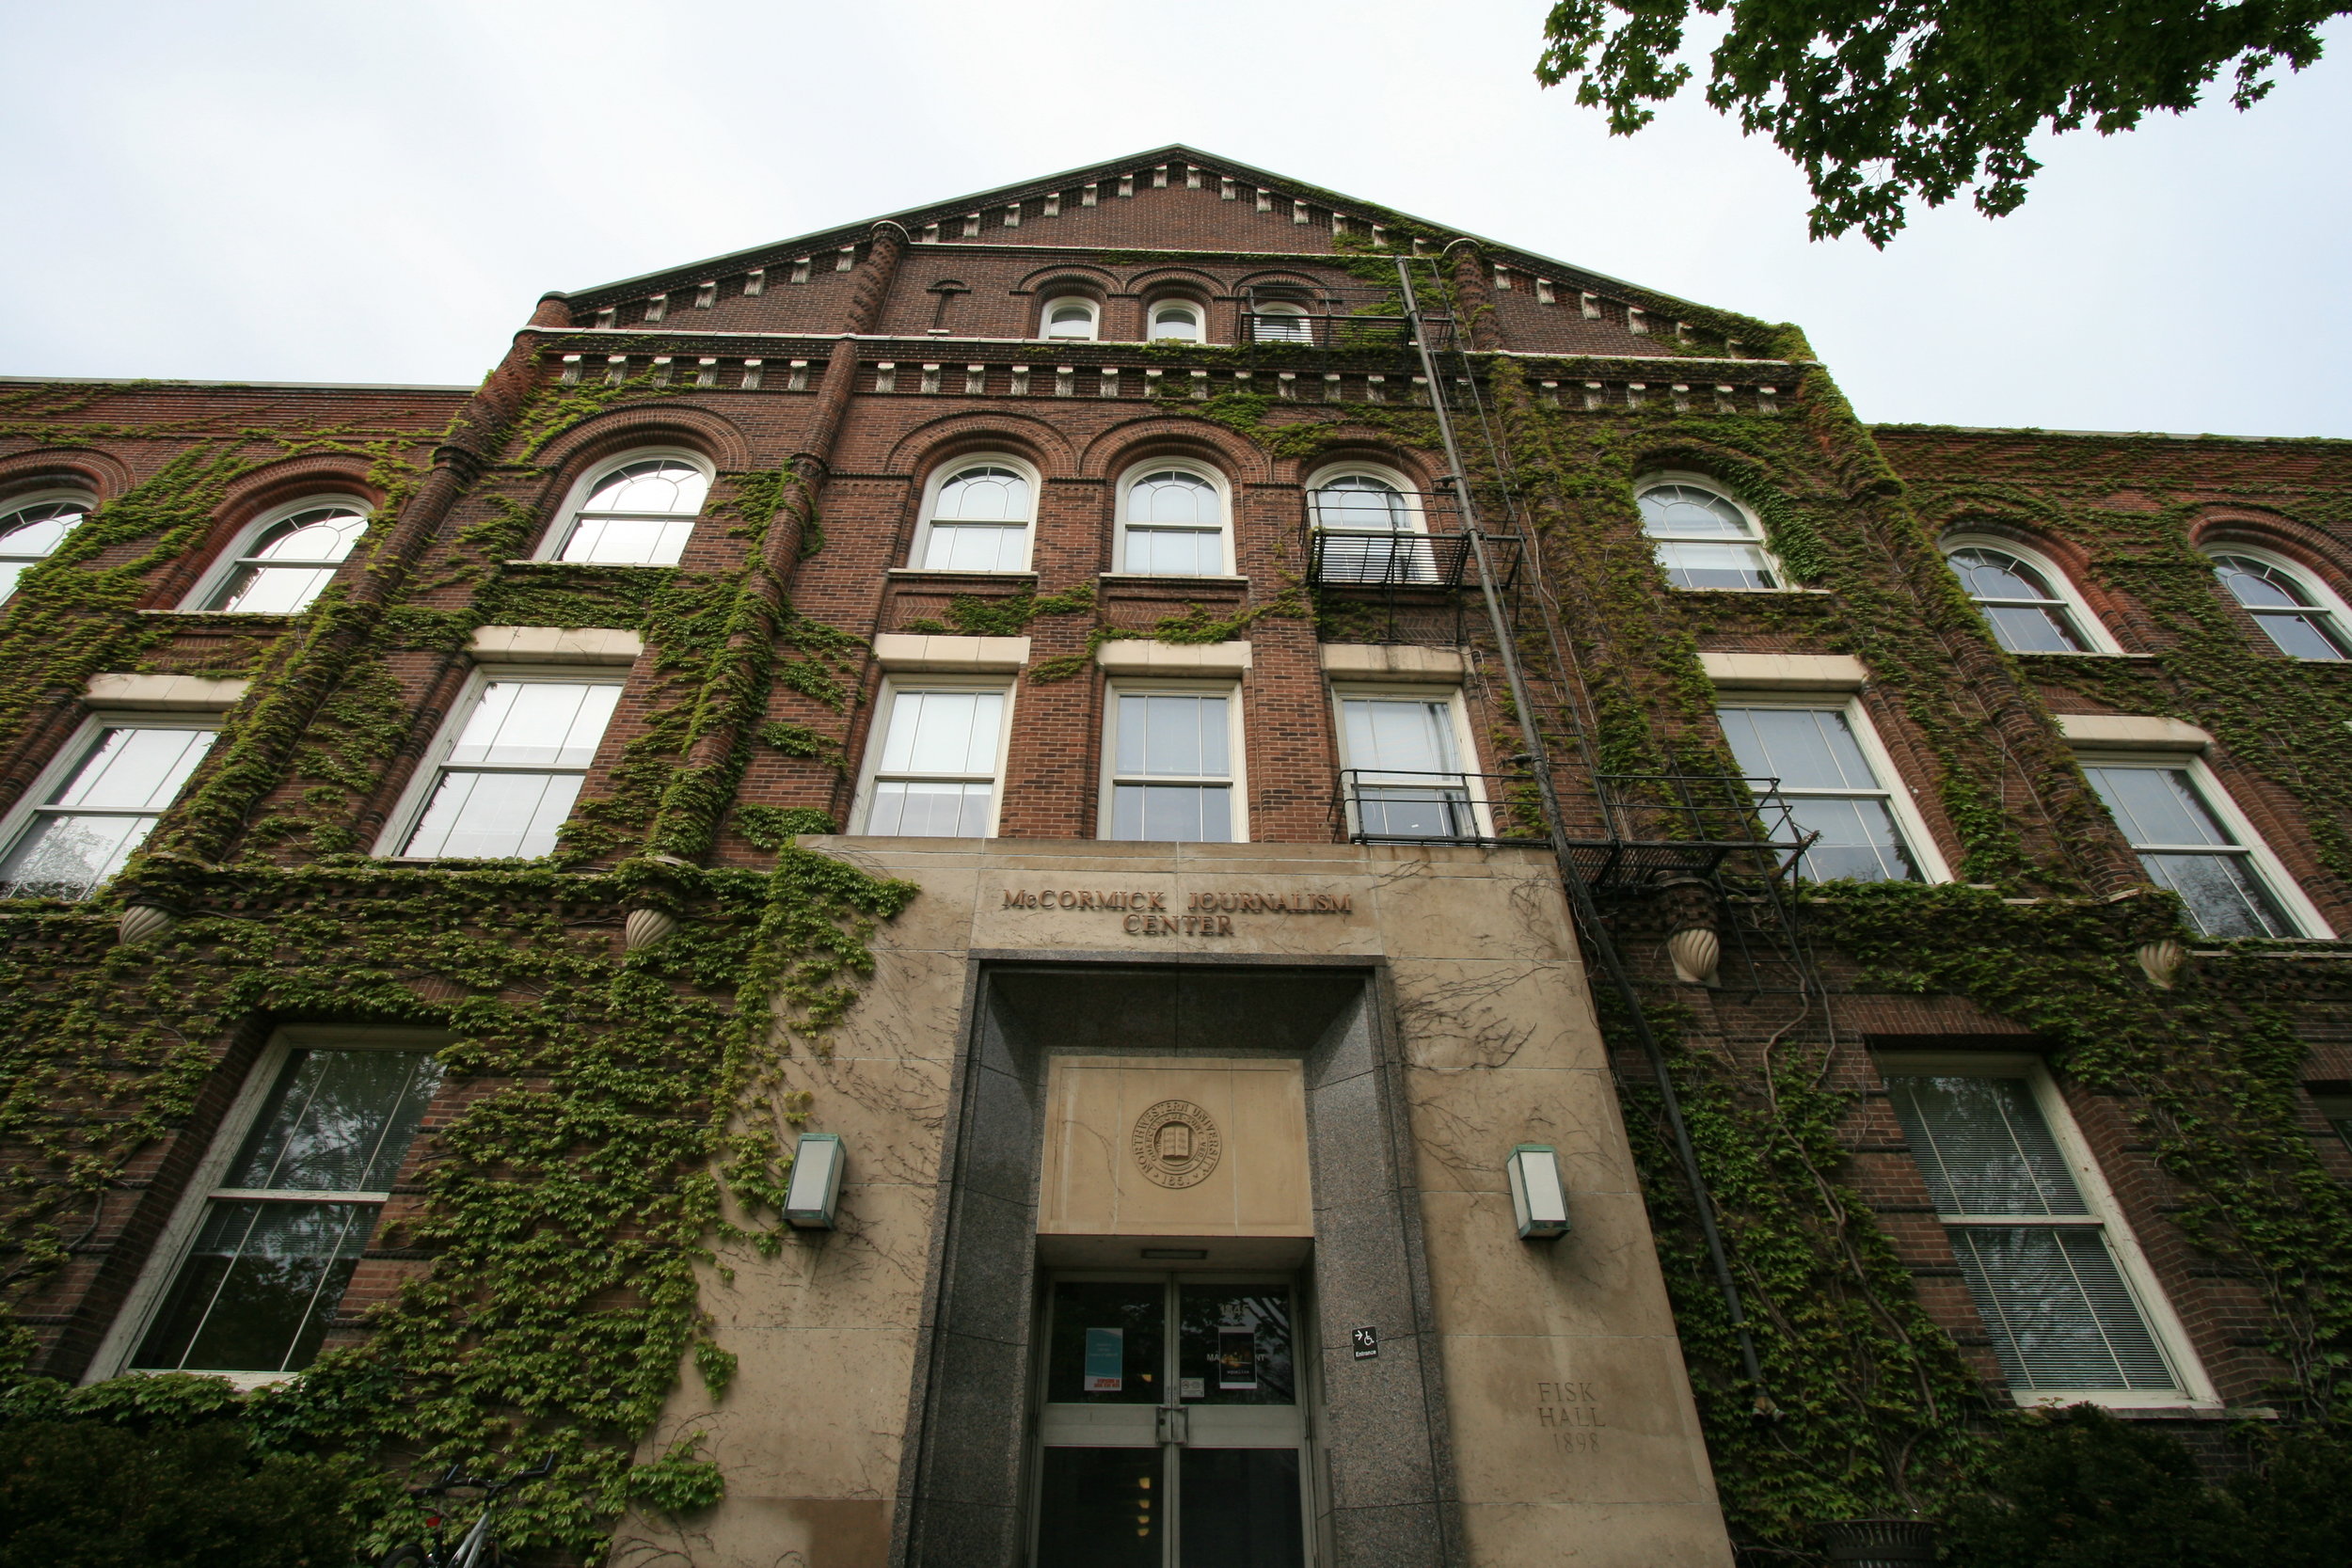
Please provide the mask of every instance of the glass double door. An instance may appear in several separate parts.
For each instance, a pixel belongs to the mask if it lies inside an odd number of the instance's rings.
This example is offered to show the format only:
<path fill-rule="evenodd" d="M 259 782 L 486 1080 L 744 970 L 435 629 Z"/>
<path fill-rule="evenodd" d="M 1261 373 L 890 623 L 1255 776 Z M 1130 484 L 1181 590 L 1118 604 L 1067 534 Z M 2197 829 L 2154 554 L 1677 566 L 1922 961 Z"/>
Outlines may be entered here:
<path fill-rule="evenodd" d="M 1036 1568 L 1304 1568 L 1305 1435 L 1297 1379 L 1303 1356 L 1295 1340 L 1295 1293 L 1291 1281 L 1166 1276 L 1058 1279 L 1050 1286 L 1038 1479 Z"/>

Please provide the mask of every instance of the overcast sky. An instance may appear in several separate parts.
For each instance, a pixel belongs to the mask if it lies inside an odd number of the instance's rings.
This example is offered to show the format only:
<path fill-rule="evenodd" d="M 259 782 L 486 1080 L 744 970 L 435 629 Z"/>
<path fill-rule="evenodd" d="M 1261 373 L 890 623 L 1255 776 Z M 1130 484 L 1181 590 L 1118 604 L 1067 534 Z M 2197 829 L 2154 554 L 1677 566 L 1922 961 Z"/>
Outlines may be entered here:
<path fill-rule="evenodd" d="M 861 3 L 576 0 L 85 0 L 72 6 L 15 2 L 0 13 L 0 56 L 16 62 L 0 111 L 12 221 L 0 253 L 0 373 L 469 384 L 494 362 L 542 291 L 578 288 L 1178 141 L 1692 299 L 1804 325 L 1866 420 L 2352 437 L 2352 307 L 2345 302 L 2352 229 L 2352 27 L 2331 30 L 2332 55 L 2248 116 L 2216 106 L 2118 138 L 2059 137 L 2022 213 L 1992 223 L 1961 204 L 1920 215 L 1888 249 L 1806 241 L 1803 179 L 1778 152 L 1686 99 L 1631 140 L 1531 77 L 1546 0 L 1281 4 L 1277 0 L 865 0 Z"/>

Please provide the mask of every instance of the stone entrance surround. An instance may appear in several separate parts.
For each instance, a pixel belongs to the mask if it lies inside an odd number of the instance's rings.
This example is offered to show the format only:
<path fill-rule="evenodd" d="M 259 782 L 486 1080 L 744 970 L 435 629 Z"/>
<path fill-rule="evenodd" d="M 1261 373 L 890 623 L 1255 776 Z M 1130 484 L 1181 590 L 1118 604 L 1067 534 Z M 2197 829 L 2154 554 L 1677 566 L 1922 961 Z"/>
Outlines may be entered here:
<path fill-rule="evenodd" d="M 1728 1568 L 1728 1546 L 1569 921 L 1547 858 L 1525 850 L 837 838 L 803 842 L 926 890 L 875 942 L 878 970 L 822 1058 L 803 1051 L 786 1075 L 812 1094 L 808 1128 L 842 1136 L 849 1161 L 837 1231 L 793 1235 L 776 1259 L 731 1249 L 711 1290 L 717 1340 L 741 1359 L 735 1385 L 715 1403 L 690 1371 L 650 1448 L 696 1433 L 727 1479 L 727 1500 L 684 1522 L 631 1518 L 613 1556 L 632 1568 L 688 1560 L 701 1568 L 1013 1568 L 1024 1560 L 1047 1089 L 1053 1064 L 1261 1059 L 1302 1075 L 1312 1219 L 1303 1275 L 1321 1385 L 1311 1394 L 1319 1566 L 1576 1563 L 1581 1568 Z M 1558 1147 L 1575 1229 L 1553 1243 L 1517 1239 L 1502 1162 L 1523 1141 Z M 1291 1266 L 1302 1243 L 1236 1225 L 1207 1266 Z M 1046 1246 L 1111 1248 L 1052 1259 L 1101 1266 L 1115 1243 L 1056 1235 Z M 1379 1356 L 1356 1359 L 1350 1334 L 1376 1327 Z"/>

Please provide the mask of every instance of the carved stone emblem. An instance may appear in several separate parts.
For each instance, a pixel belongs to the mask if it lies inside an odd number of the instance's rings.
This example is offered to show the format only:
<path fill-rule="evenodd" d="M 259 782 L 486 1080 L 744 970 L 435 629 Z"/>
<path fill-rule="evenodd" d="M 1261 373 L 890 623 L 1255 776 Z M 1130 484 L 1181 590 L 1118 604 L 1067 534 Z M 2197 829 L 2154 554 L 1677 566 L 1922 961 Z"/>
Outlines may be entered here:
<path fill-rule="evenodd" d="M 1203 1108 L 1186 1100 L 1167 1100 L 1150 1106 L 1136 1120 L 1130 1144 L 1146 1179 L 1166 1188 L 1182 1189 L 1198 1184 L 1213 1172 L 1221 1157 L 1222 1140 L 1220 1130 Z"/>

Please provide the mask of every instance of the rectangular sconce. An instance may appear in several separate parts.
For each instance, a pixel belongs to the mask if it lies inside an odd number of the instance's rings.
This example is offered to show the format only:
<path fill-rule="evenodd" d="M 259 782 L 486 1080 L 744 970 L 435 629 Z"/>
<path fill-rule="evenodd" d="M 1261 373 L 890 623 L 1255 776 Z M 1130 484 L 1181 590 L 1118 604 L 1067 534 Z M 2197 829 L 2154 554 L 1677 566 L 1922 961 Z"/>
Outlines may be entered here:
<path fill-rule="evenodd" d="M 785 1201 L 785 1218 L 794 1227 L 811 1229 L 834 1229 L 845 1153 L 841 1140 L 835 1133 L 803 1132 L 798 1140 Z"/>
<path fill-rule="evenodd" d="M 1553 1146 L 1524 1144 L 1516 1147 L 1505 1164 L 1518 1234 L 1521 1239 L 1549 1239 L 1566 1234 L 1570 1228 L 1564 1186 Z"/>

